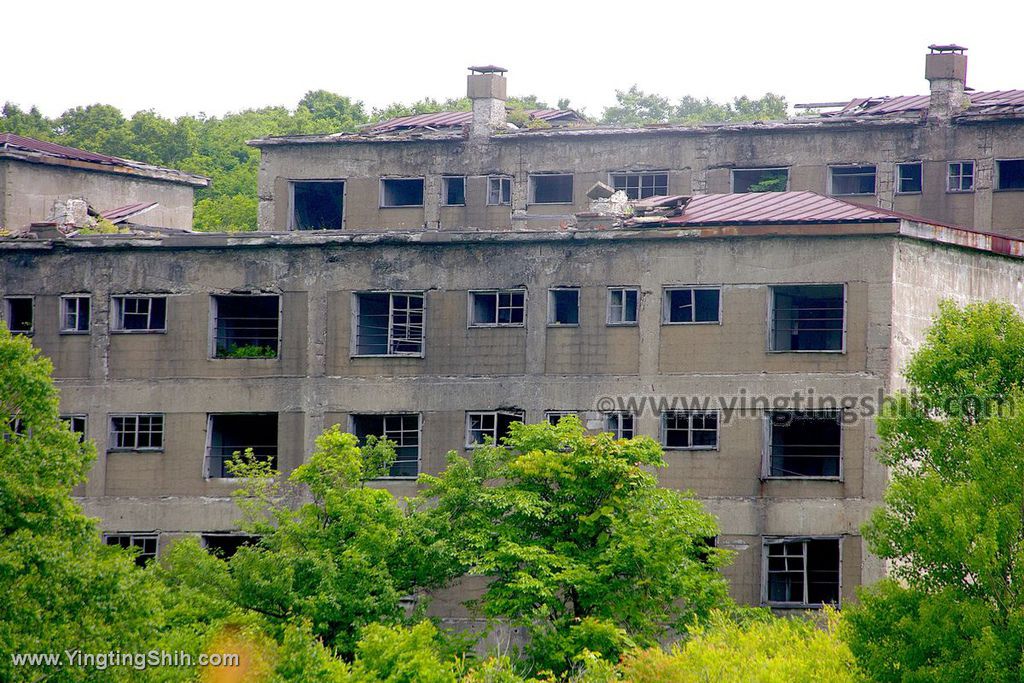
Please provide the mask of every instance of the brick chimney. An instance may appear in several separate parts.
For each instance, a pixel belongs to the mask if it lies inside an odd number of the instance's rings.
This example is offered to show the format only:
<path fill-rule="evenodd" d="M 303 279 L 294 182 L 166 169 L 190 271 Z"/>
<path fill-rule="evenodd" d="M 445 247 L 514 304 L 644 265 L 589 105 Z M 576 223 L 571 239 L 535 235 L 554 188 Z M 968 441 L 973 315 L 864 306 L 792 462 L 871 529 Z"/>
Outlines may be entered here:
<path fill-rule="evenodd" d="M 506 80 L 504 74 L 507 70 L 499 66 L 490 65 L 470 67 L 467 86 L 468 96 L 472 102 L 472 121 L 470 129 L 470 138 L 488 137 L 496 130 L 504 128 L 506 123 L 505 103 L 507 98 L 506 89 Z"/>
<path fill-rule="evenodd" d="M 930 98 L 928 114 L 930 118 L 948 118 L 963 111 L 970 104 L 969 96 L 965 93 L 967 62 L 966 48 L 955 44 L 948 45 L 929 45 L 931 52 L 926 55 L 926 78 L 930 84 Z"/>

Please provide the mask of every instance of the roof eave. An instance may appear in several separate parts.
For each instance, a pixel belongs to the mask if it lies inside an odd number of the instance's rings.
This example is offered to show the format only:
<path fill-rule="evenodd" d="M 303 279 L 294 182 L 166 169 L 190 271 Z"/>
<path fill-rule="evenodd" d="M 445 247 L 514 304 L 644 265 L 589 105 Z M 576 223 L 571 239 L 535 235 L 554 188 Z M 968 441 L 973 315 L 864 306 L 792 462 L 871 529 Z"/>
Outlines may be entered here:
<path fill-rule="evenodd" d="M 119 165 L 105 164 L 24 151 L 8 147 L 0 148 L 0 159 L 4 159 L 51 166 L 58 166 L 98 172 L 132 176 L 199 187 L 207 187 L 210 183 L 210 179 L 206 177 L 158 167 Z"/>

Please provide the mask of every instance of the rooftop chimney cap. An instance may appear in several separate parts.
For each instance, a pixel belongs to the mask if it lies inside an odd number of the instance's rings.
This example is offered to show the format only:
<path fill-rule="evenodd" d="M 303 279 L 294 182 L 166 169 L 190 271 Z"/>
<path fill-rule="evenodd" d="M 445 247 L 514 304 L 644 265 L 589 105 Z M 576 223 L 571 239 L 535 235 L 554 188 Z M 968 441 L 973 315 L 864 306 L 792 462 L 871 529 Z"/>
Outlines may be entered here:
<path fill-rule="evenodd" d="M 506 73 L 508 70 L 502 67 L 494 65 L 488 65 L 484 66 L 472 66 L 468 67 L 469 71 L 480 74 L 493 73 Z"/>
<path fill-rule="evenodd" d="M 932 53 L 933 54 L 940 53 L 948 53 L 963 54 L 968 48 L 955 44 L 933 44 L 928 46 Z"/>

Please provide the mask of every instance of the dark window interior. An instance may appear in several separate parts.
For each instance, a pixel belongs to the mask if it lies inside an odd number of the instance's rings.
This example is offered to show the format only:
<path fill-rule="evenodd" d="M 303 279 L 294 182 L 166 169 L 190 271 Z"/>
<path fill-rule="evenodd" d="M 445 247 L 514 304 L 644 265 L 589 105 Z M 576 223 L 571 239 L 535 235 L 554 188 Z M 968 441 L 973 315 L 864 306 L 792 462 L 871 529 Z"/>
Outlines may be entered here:
<path fill-rule="evenodd" d="M 832 194 L 839 195 L 875 195 L 876 175 L 875 166 L 855 166 L 853 167 L 835 167 L 831 168 L 832 186 Z"/>
<path fill-rule="evenodd" d="M 997 171 L 998 185 L 997 189 L 1004 190 L 1013 190 L 1024 189 L 1024 160 L 1003 160 L 997 162 Z"/>
<path fill-rule="evenodd" d="M 677 289 L 667 291 L 667 322 L 680 323 L 707 322 L 718 322 L 720 307 L 720 289 Z"/>
<path fill-rule="evenodd" d="M 111 546 L 119 546 L 126 549 L 131 548 L 137 548 L 139 552 L 135 557 L 135 561 L 138 566 L 144 566 L 150 561 L 156 558 L 157 550 L 157 536 L 153 535 L 119 534 L 113 534 L 105 536 L 105 544 Z"/>
<path fill-rule="evenodd" d="M 33 299 L 25 297 L 15 297 L 6 299 L 6 320 L 9 331 L 13 333 L 30 333 L 33 329 Z"/>
<path fill-rule="evenodd" d="M 773 321 L 772 351 L 842 351 L 844 319 L 844 291 L 842 285 L 802 285 L 798 286 L 783 286 L 773 288 Z"/>
<path fill-rule="evenodd" d="M 900 193 L 920 193 L 922 190 L 922 163 L 907 163 L 898 165 L 898 186 L 897 191 Z"/>
<path fill-rule="evenodd" d="M 382 180 L 382 207 L 423 206 L 424 182 L 422 178 L 390 178 Z"/>
<path fill-rule="evenodd" d="M 246 449 L 251 448 L 258 460 L 268 461 L 273 468 L 277 468 L 278 442 L 278 421 L 276 413 L 254 413 L 250 414 L 236 414 L 212 415 L 210 421 L 210 447 L 208 471 L 210 477 L 219 478 L 233 477 L 226 467 L 226 463 L 232 460 L 235 453 L 244 454 Z"/>
<path fill-rule="evenodd" d="M 444 177 L 444 191 L 445 205 L 452 206 L 458 206 L 465 205 L 465 177 Z"/>
<path fill-rule="evenodd" d="M 246 546 L 251 546 L 259 543 L 260 537 L 246 534 L 204 534 L 202 538 L 204 546 L 208 552 L 223 559 L 228 559 L 235 555 L 239 548 Z"/>
<path fill-rule="evenodd" d="M 270 358 L 278 356 L 279 336 L 279 297 L 274 295 L 263 295 L 259 296 L 215 296 L 216 316 L 215 327 L 216 331 L 215 352 L 216 357 Z"/>
<path fill-rule="evenodd" d="M 738 193 L 747 193 L 785 191 L 788 183 L 788 169 L 735 169 L 733 173 L 733 192 Z"/>
<path fill-rule="evenodd" d="M 533 185 L 533 203 L 541 204 L 548 203 L 571 203 L 573 199 L 573 175 L 538 175 L 531 178 Z"/>
<path fill-rule="evenodd" d="M 166 297 L 129 297 L 119 298 L 117 306 L 120 316 L 118 330 L 157 331 L 165 329 L 166 321 Z"/>
<path fill-rule="evenodd" d="M 419 452 L 419 416 L 415 414 L 398 414 L 394 415 L 353 415 L 353 430 L 362 445 L 368 435 L 383 437 L 395 443 L 396 458 L 390 469 L 389 476 L 418 476 Z"/>
<path fill-rule="evenodd" d="M 421 353 L 423 348 L 423 296 L 419 294 L 384 293 L 359 293 L 357 300 L 358 311 L 356 349 L 357 355 L 392 355 Z"/>
<path fill-rule="evenodd" d="M 770 543 L 768 547 L 768 601 L 777 603 L 822 604 L 835 604 L 839 602 L 840 572 L 839 540 L 835 539 L 810 539 L 806 540 Z"/>
<path fill-rule="evenodd" d="M 293 182 L 293 229 L 300 230 L 343 229 L 344 182 Z"/>
<path fill-rule="evenodd" d="M 472 293 L 472 303 L 473 307 L 472 324 L 477 325 L 520 325 L 524 322 L 525 300 L 524 291 L 510 291 L 508 292 L 478 292 Z"/>
<path fill-rule="evenodd" d="M 551 300 L 550 299 L 551 314 L 550 321 L 552 324 L 569 325 L 579 325 L 579 290 L 550 290 Z"/>
<path fill-rule="evenodd" d="M 841 429 L 838 411 L 776 411 L 771 414 L 770 461 L 770 477 L 838 477 L 840 469 Z"/>

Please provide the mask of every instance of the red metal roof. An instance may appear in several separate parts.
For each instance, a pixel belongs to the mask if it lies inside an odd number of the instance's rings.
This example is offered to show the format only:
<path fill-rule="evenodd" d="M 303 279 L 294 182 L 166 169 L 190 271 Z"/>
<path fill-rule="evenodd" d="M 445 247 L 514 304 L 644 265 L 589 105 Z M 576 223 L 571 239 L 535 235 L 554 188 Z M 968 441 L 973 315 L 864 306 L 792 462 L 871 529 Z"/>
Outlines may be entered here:
<path fill-rule="evenodd" d="M 890 222 L 907 216 L 879 208 L 859 206 L 850 202 L 805 191 L 731 194 L 716 194 L 696 195 L 687 203 L 681 215 L 667 217 L 655 223 L 659 226 L 771 224 Z M 652 222 L 640 220 L 632 225 L 652 225 Z"/>
<path fill-rule="evenodd" d="M 124 164 L 125 160 L 116 157 L 100 154 L 58 144 L 21 136 L 10 133 L 0 133 L 0 147 L 6 147 L 53 156 L 90 162 L 109 164 Z"/>
<path fill-rule="evenodd" d="M 99 216 L 115 224 L 119 223 L 142 214 L 158 206 L 158 202 L 139 202 L 101 212 Z"/>
<path fill-rule="evenodd" d="M 854 99 L 837 111 L 821 113 L 826 117 L 849 116 L 878 116 L 895 115 L 927 111 L 930 95 L 865 98 Z M 970 106 L 966 113 L 970 115 L 979 115 L 995 113 L 1009 113 L 1024 112 L 1024 90 L 1006 90 L 1002 91 L 990 91 L 968 92 L 970 99 Z"/>
<path fill-rule="evenodd" d="M 414 115 L 390 119 L 374 125 L 366 129 L 372 132 L 389 132 L 406 129 L 417 128 L 442 128 L 463 126 L 472 123 L 472 112 L 461 112 L 440 112 Z M 548 121 L 559 120 L 583 120 L 575 111 L 566 109 L 534 109 L 525 111 L 531 118 Z"/>

